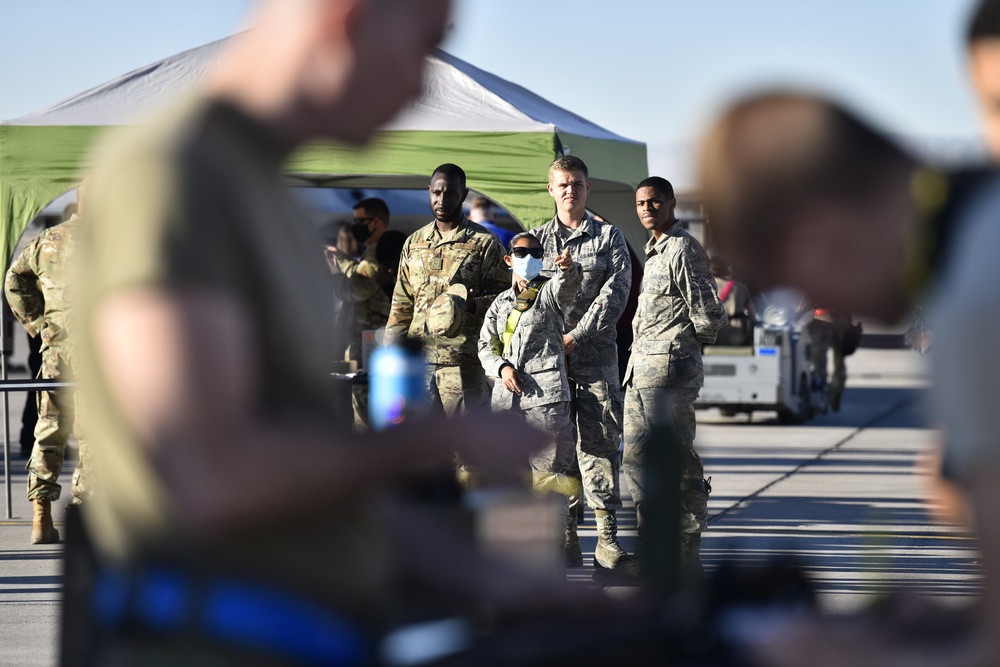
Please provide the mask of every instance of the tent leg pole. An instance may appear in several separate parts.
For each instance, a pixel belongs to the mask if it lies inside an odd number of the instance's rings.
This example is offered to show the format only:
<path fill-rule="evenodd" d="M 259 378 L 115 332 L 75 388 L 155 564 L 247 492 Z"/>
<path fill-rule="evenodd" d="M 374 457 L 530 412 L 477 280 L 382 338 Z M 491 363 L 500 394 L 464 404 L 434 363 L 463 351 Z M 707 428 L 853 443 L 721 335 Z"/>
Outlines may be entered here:
<path fill-rule="evenodd" d="M 11 486 L 10 453 L 10 430 L 8 421 L 9 405 L 9 394 L 3 391 L 2 408 L 2 416 L 4 424 L 4 473 L 6 497 L 6 519 L 12 519 L 12 499 Z M 6 380 L 6 368 L 4 367 L 2 374 Z"/>
<path fill-rule="evenodd" d="M 7 391 L 3 392 L 2 409 L 3 431 L 4 478 L 6 501 L 6 519 L 12 519 L 12 500 L 10 458 L 10 431 L 8 418 L 9 408 L 9 397 Z M 5 298 L 0 305 L 0 376 L 5 382 L 8 378 L 8 373 L 6 357 L 3 353 L 6 342 L 7 306 Z"/>

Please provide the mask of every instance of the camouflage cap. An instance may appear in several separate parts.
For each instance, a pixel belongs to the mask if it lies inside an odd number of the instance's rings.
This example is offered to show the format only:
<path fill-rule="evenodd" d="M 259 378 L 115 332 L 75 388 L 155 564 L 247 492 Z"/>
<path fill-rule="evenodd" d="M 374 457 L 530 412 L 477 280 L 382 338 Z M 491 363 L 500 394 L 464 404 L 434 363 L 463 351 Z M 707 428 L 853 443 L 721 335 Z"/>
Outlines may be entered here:
<path fill-rule="evenodd" d="M 463 322 L 468 294 L 467 288 L 461 284 L 453 284 L 447 291 L 436 298 L 431 305 L 426 318 L 427 331 L 434 336 L 453 337 L 457 335 Z"/>

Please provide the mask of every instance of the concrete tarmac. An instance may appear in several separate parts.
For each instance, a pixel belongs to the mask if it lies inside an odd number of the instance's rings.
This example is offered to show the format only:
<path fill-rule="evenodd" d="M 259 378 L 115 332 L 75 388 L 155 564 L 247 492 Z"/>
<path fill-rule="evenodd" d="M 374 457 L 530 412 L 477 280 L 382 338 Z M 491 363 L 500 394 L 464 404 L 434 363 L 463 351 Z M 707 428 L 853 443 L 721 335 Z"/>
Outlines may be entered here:
<path fill-rule="evenodd" d="M 960 527 L 937 524 L 929 516 L 919 459 L 932 449 L 935 435 L 926 426 L 920 394 L 928 379 L 922 359 L 910 351 L 863 349 L 848 359 L 849 378 L 842 411 L 796 426 L 780 426 L 771 412 L 725 419 L 715 410 L 699 412 L 698 445 L 714 488 L 710 501 L 710 527 L 703 540 L 702 558 L 709 572 L 725 561 L 763 563 L 780 556 L 796 555 L 813 579 L 825 608 L 836 613 L 857 610 L 895 587 L 913 587 L 946 604 L 969 604 L 980 590 L 980 576 L 974 542 Z M 30 546 L 30 506 L 24 498 L 24 458 L 13 458 L 13 520 L 0 520 L 0 666 L 56 665 L 61 588 L 61 546 Z M 635 516 L 628 500 L 620 518 L 624 546 L 631 551 L 635 546 Z M 596 539 L 594 516 L 589 510 L 581 531 L 586 560 L 589 564 Z M 11 429 L 16 439 L 24 397 L 11 394 Z M 590 581 L 590 568 L 571 569 L 570 580 Z M 72 462 L 65 467 L 65 503 Z"/>
<path fill-rule="evenodd" d="M 862 350 L 848 359 L 849 377 L 841 413 L 825 415 L 799 426 L 777 426 L 772 415 L 756 415 L 751 422 L 705 413 L 699 426 L 699 445 L 714 487 L 710 505 L 710 526 L 702 547 L 707 566 L 724 561 L 756 562 L 789 554 L 795 554 L 812 577 L 825 607 L 832 612 L 853 611 L 876 600 L 892 589 L 907 588 L 921 591 L 942 603 L 959 605 L 971 602 L 981 589 L 975 542 L 962 527 L 934 522 L 927 511 L 928 479 L 921 465 L 934 452 L 936 433 L 928 429 L 924 393 L 928 378 L 924 362 L 916 353 L 899 350 Z"/>
<path fill-rule="evenodd" d="M 928 428 L 923 394 L 929 380 L 926 362 L 910 350 L 860 350 L 848 360 L 848 381 L 841 411 L 816 417 L 802 425 L 780 425 L 771 411 L 723 418 L 717 410 L 699 411 L 696 443 L 714 487 L 709 502 L 709 527 L 702 539 L 702 561 L 709 573 L 723 563 L 764 564 L 793 555 L 812 579 L 824 609 L 833 613 L 859 610 L 892 590 L 906 588 L 920 591 L 947 605 L 969 605 L 979 593 L 981 577 L 974 540 L 959 526 L 937 523 L 929 514 L 926 471 L 919 466 L 934 451 L 936 434 Z M 636 544 L 634 509 L 628 500 L 619 522 L 622 545 L 631 552 Z M 586 549 L 596 542 L 596 529 L 590 517 L 581 534 Z M 589 569 L 571 570 L 570 578 L 589 579 Z"/>

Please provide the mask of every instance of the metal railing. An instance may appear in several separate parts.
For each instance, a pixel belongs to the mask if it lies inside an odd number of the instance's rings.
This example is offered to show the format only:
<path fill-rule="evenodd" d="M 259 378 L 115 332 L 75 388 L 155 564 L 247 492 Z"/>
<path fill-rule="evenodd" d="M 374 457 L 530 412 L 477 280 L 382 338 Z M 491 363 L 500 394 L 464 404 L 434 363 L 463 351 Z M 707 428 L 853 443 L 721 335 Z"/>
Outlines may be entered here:
<path fill-rule="evenodd" d="M 19 391 L 41 391 L 62 388 L 74 387 L 76 383 L 45 379 L 12 380 L 7 378 L 6 360 L 0 354 L 0 391 L 3 395 L 2 403 L 3 437 L 4 477 L 6 497 L 6 519 L 13 519 L 12 508 L 11 462 L 10 447 L 9 402 L 9 393 Z M 4 335 L 0 333 L 0 341 Z"/>
<path fill-rule="evenodd" d="M 6 508 L 5 516 L 8 520 L 13 518 L 12 509 L 12 499 L 9 410 L 9 393 L 20 391 L 41 391 L 62 388 L 74 387 L 77 383 L 51 379 L 40 379 L 12 380 L 8 378 L 7 358 L 5 353 L 7 346 L 7 322 L 13 318 L 6 303 L 6 297 L 0 293 L 0 392 L 2 396 L 0 415 L 3 421 L 3 447 L 5 498 Z"/>

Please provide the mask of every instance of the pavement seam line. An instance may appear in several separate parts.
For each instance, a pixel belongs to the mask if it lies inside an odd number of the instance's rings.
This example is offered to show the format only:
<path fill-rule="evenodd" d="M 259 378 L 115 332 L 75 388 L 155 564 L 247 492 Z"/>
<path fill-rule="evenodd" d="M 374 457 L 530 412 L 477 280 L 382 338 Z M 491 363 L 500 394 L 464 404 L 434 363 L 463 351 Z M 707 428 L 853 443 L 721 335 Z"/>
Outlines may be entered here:
<path fill-rule="evenodd" d="M 821 451 L 812 458 L 804 461 L 791 470 L 776 478 L 762 487 L 738 500 L 714 515 L 708 518 L 707 524 L 712 525 L 732 511 L 770 489 L 779 483 L 788 479 L 830 454 L 836 451 L 867 429 L 892 415 L 901 409 L 913 403 L 918 399 L 915 395 L 904 399 L 884 412 L 875 416 L 868 421 L 859 426 L 852 432 L 836 443 Z"/>

